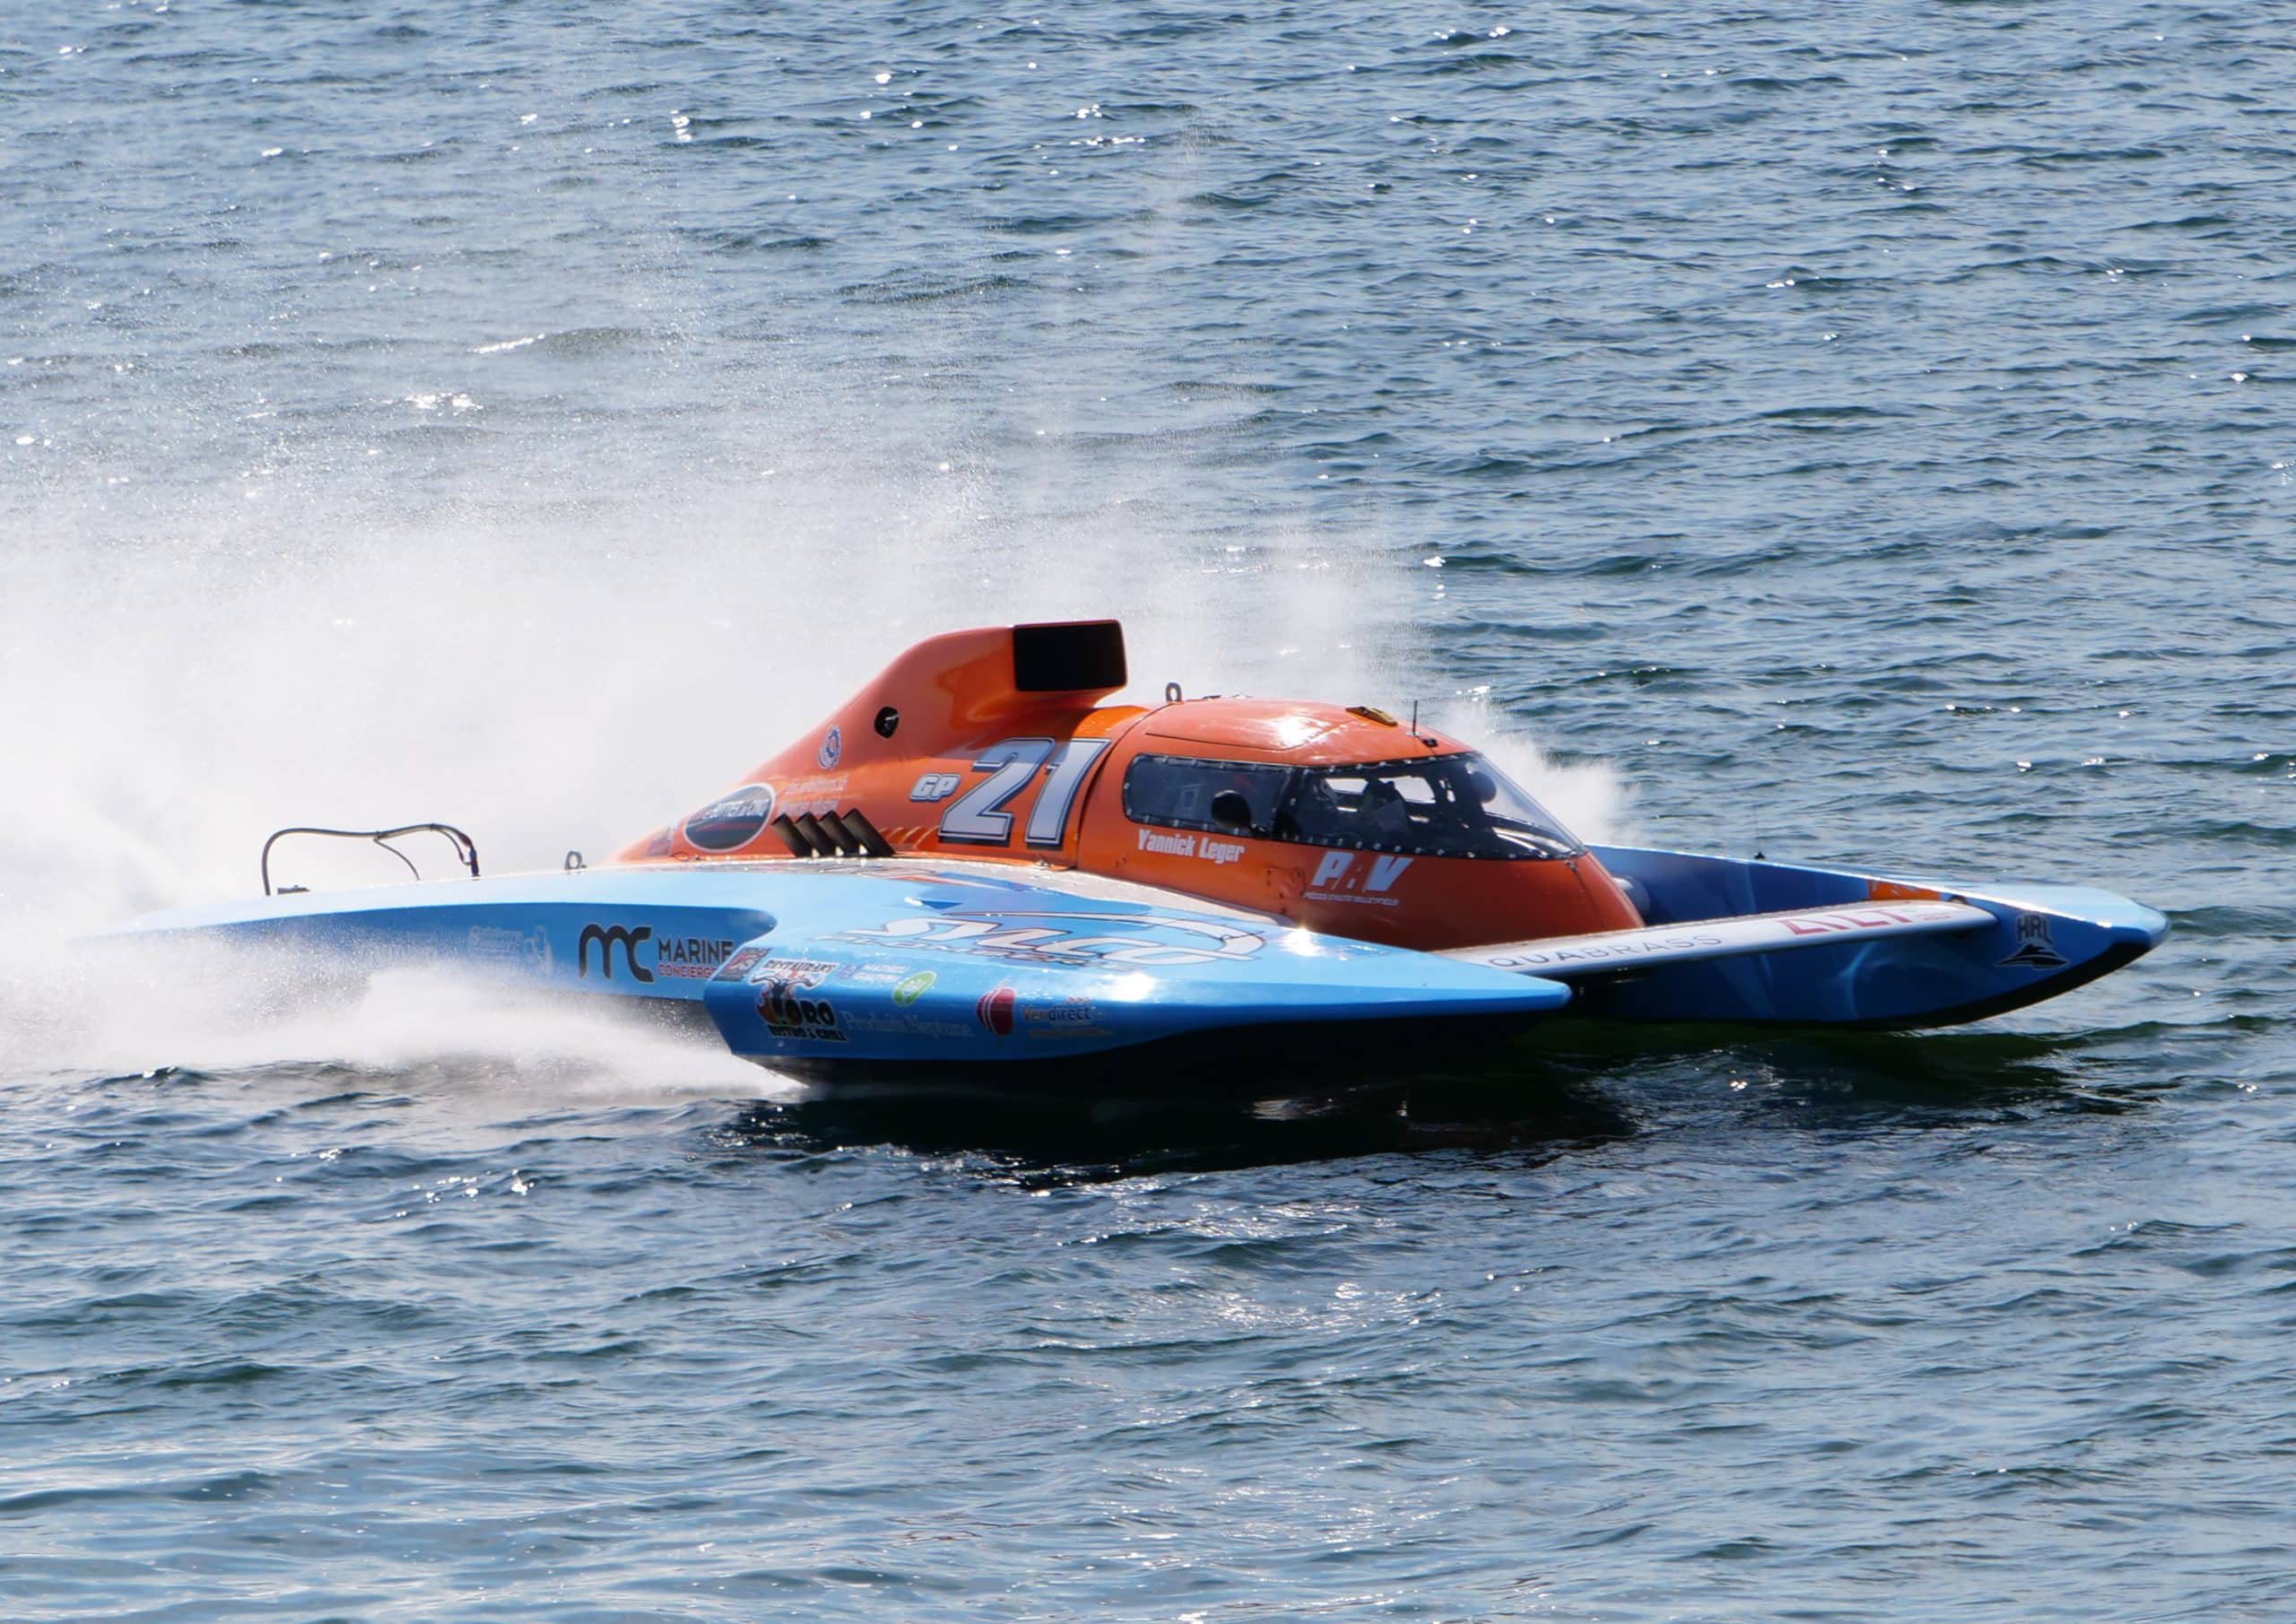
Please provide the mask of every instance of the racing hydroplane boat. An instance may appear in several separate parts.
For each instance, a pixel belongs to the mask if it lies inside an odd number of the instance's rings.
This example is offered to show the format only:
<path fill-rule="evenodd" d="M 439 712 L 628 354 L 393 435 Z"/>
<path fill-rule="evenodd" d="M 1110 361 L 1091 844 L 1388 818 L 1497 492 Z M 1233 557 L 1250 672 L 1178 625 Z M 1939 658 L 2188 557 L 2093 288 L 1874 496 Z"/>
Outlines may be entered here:
<path fill-rule="evenodd" d="M 1371 708 L 1224 697 L 1105 705 L 1128 681 L 1120 625 L 1105 621 L 953 631 L 915 645 L 813 732 L 712 800 L 593 868 L 483 878 L 468 838 L 446 824 L 468 877 L 336 893 L 271 888 L 271 846 L 288 834 L 349 834 L 384 841 L 413 831 L 283 830 L 265 845 L 263 898 L 151 916 L 132 928 L 366 966 L 420 960 L 577 993 L 655 1002 L 705 1016 L 735 1053 L 803 1076 L 955 1072 L 1000 1084 L 1057 1064 L 1094 1081 L 1121 1071 L 1169 1083 L 1228 1072 L 1478 1048 L 1563 1012 L 1596 1020 L 1917 1028 L 1966 1022 L 2066 992 L 2148 951 L 2167 932 L 2160 913 L 2104 891 L 2055 884 L 1975 885 L 1582 842 L 1467 744 Z"/>

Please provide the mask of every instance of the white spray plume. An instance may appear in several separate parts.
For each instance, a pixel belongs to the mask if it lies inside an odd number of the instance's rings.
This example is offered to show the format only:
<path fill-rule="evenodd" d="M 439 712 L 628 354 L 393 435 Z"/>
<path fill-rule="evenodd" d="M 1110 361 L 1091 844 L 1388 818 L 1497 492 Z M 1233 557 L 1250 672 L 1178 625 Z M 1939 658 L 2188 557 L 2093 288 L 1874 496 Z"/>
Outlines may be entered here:
<path fill-rule="evenodd" d="M 1480 694 L 1442 699 L 1424 708 L 1423 721 L 1476 747 L 1509 777 L 1526 789 L 1580 839 L 1602 843 L 1630 841 L 1636 836 L 1631 821 L 1631 795 L 1613 764 L 1604 760 L 1568 761 L 1554 758 L 1527 730 L 1492 712 Z"/>
<path fill-rule="evenodd" d="M 551 1109 L 790 1094 L 798 1085 L 736 1057 L 709 1032 L 662 1020 L 654 1007 L 585 999 L 461 976 L 444 967 L 394 967 L 362 975 L 296 953 L 241 954 L 207 942 L 116 939 L 75 942 L 68 954 L 12 955 L 0 1024 L 0 1080 L 55 1072 L 116 1077 L 163 1072 L 230 1075 L 324 1065 L 333 1086 L 360 1087 L 359 1073 L 373 1073 L 388 1093 L 433 1095 L 425 1118 L 491 1123 Z"/>
<path fill-rule="evenodd" d="M 11 580 L 0 609 L 0 917 L 20 961 L 151 908 L 249 893 L 263 836 L 286 823 L 367 828 L 439 818 L 471 829 L 490 873 L 556 866 L 568 848 L 606 853 L 715 793 L 811 725 L 915 638 L 959 626 L 1114 614 L 1126 622 L 1138 698 L 1176 679 L 1187 690 L 1361 699 L 1423 685 L 1405 601 L 1370 537 L 1283 525 L 1211 539 L 1167 530 L 1147 478 L 1033 482 L 890 447 L 888 466 L 857 466 L 819 443 L 712 452 L 615 489 L 604 455 L 588 489 L 532 496 L 522 475 L 415 505 L 286 461 L 248 492 L 134 508 L 59 494 L 93 482 L 13 492 Z M 1560 769 L 1472 713 L 1456 724 L 1585 834 L 1607 833 L 1617 786 L 1605 769 Z M 557 1027 L 515 1019 L 505 1028 L 435 997 L 385 1023 L 437 1053 L 498 1039 L 548 1052 Z M 147 1011 L 148 1044 L 88 1054 L 89 1064 L 179 1064 L 170 1044 L 196 1030 Z M 404 874 L 377 853 L 362 867 L 304 850 L 292 878 L 388 881 Z M 0 962 L 0 1022 L 36 976 Z M 270 1029 L 284 1053 L 323 1045 L 314 1032 Z"/>

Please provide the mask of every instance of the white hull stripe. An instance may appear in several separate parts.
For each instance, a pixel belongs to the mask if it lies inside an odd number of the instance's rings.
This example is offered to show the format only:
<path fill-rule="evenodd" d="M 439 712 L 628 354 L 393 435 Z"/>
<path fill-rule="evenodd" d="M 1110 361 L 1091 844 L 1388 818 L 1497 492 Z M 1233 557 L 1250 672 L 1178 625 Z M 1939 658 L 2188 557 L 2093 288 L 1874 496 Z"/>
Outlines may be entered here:
<path fill-rule="evenodd" d="M 1674 925 L 1446 951 L 1446 958 L 1560 980 L 1647 966 L 1746 955 L 1891 937 L 1967 932 L 1996 924 L 1996 915 L 1965 902 L 1908 901 L 1744 916 Z"/>

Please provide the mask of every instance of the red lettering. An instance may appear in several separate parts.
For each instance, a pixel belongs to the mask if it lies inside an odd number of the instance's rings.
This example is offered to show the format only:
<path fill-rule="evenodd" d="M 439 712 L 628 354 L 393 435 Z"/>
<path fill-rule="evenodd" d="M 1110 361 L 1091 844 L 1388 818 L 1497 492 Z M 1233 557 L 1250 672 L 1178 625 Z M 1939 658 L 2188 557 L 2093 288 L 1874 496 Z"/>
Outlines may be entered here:
<path fill-rule="evenodd" d="M 1820 916 L 1801 919 L 1783 918 L 1778 922 L 1791 934 L 1798 936 L 1837 932 L 1849 927 Z"/>

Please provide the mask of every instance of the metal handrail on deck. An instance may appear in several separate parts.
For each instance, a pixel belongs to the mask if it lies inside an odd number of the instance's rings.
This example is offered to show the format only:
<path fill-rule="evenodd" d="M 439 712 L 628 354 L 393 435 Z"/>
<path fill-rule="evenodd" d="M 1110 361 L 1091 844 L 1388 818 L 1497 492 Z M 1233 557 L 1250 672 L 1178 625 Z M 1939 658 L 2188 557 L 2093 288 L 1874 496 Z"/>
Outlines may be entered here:
<path fill-rule="evenodd" d="M 389 842 L 395 838 L 420 832 L 436 833 L 446 838 L 473 879 L 480 876 L 479 858 L 474 840 L 457 827 L 438 822 L 426 822 L 382 829 L 357 830 L 301 826 L 284 828 L 273 832 L 263 845 L 260 867 L 265 896 L 301 890 L 309 888 L 291 886 L 274 894 L 269 873 L 269 859 L 275 842 L 291 835 L 367 840 L 396 856 L 419 881 L 422 873 L 411 858 Z"/>

